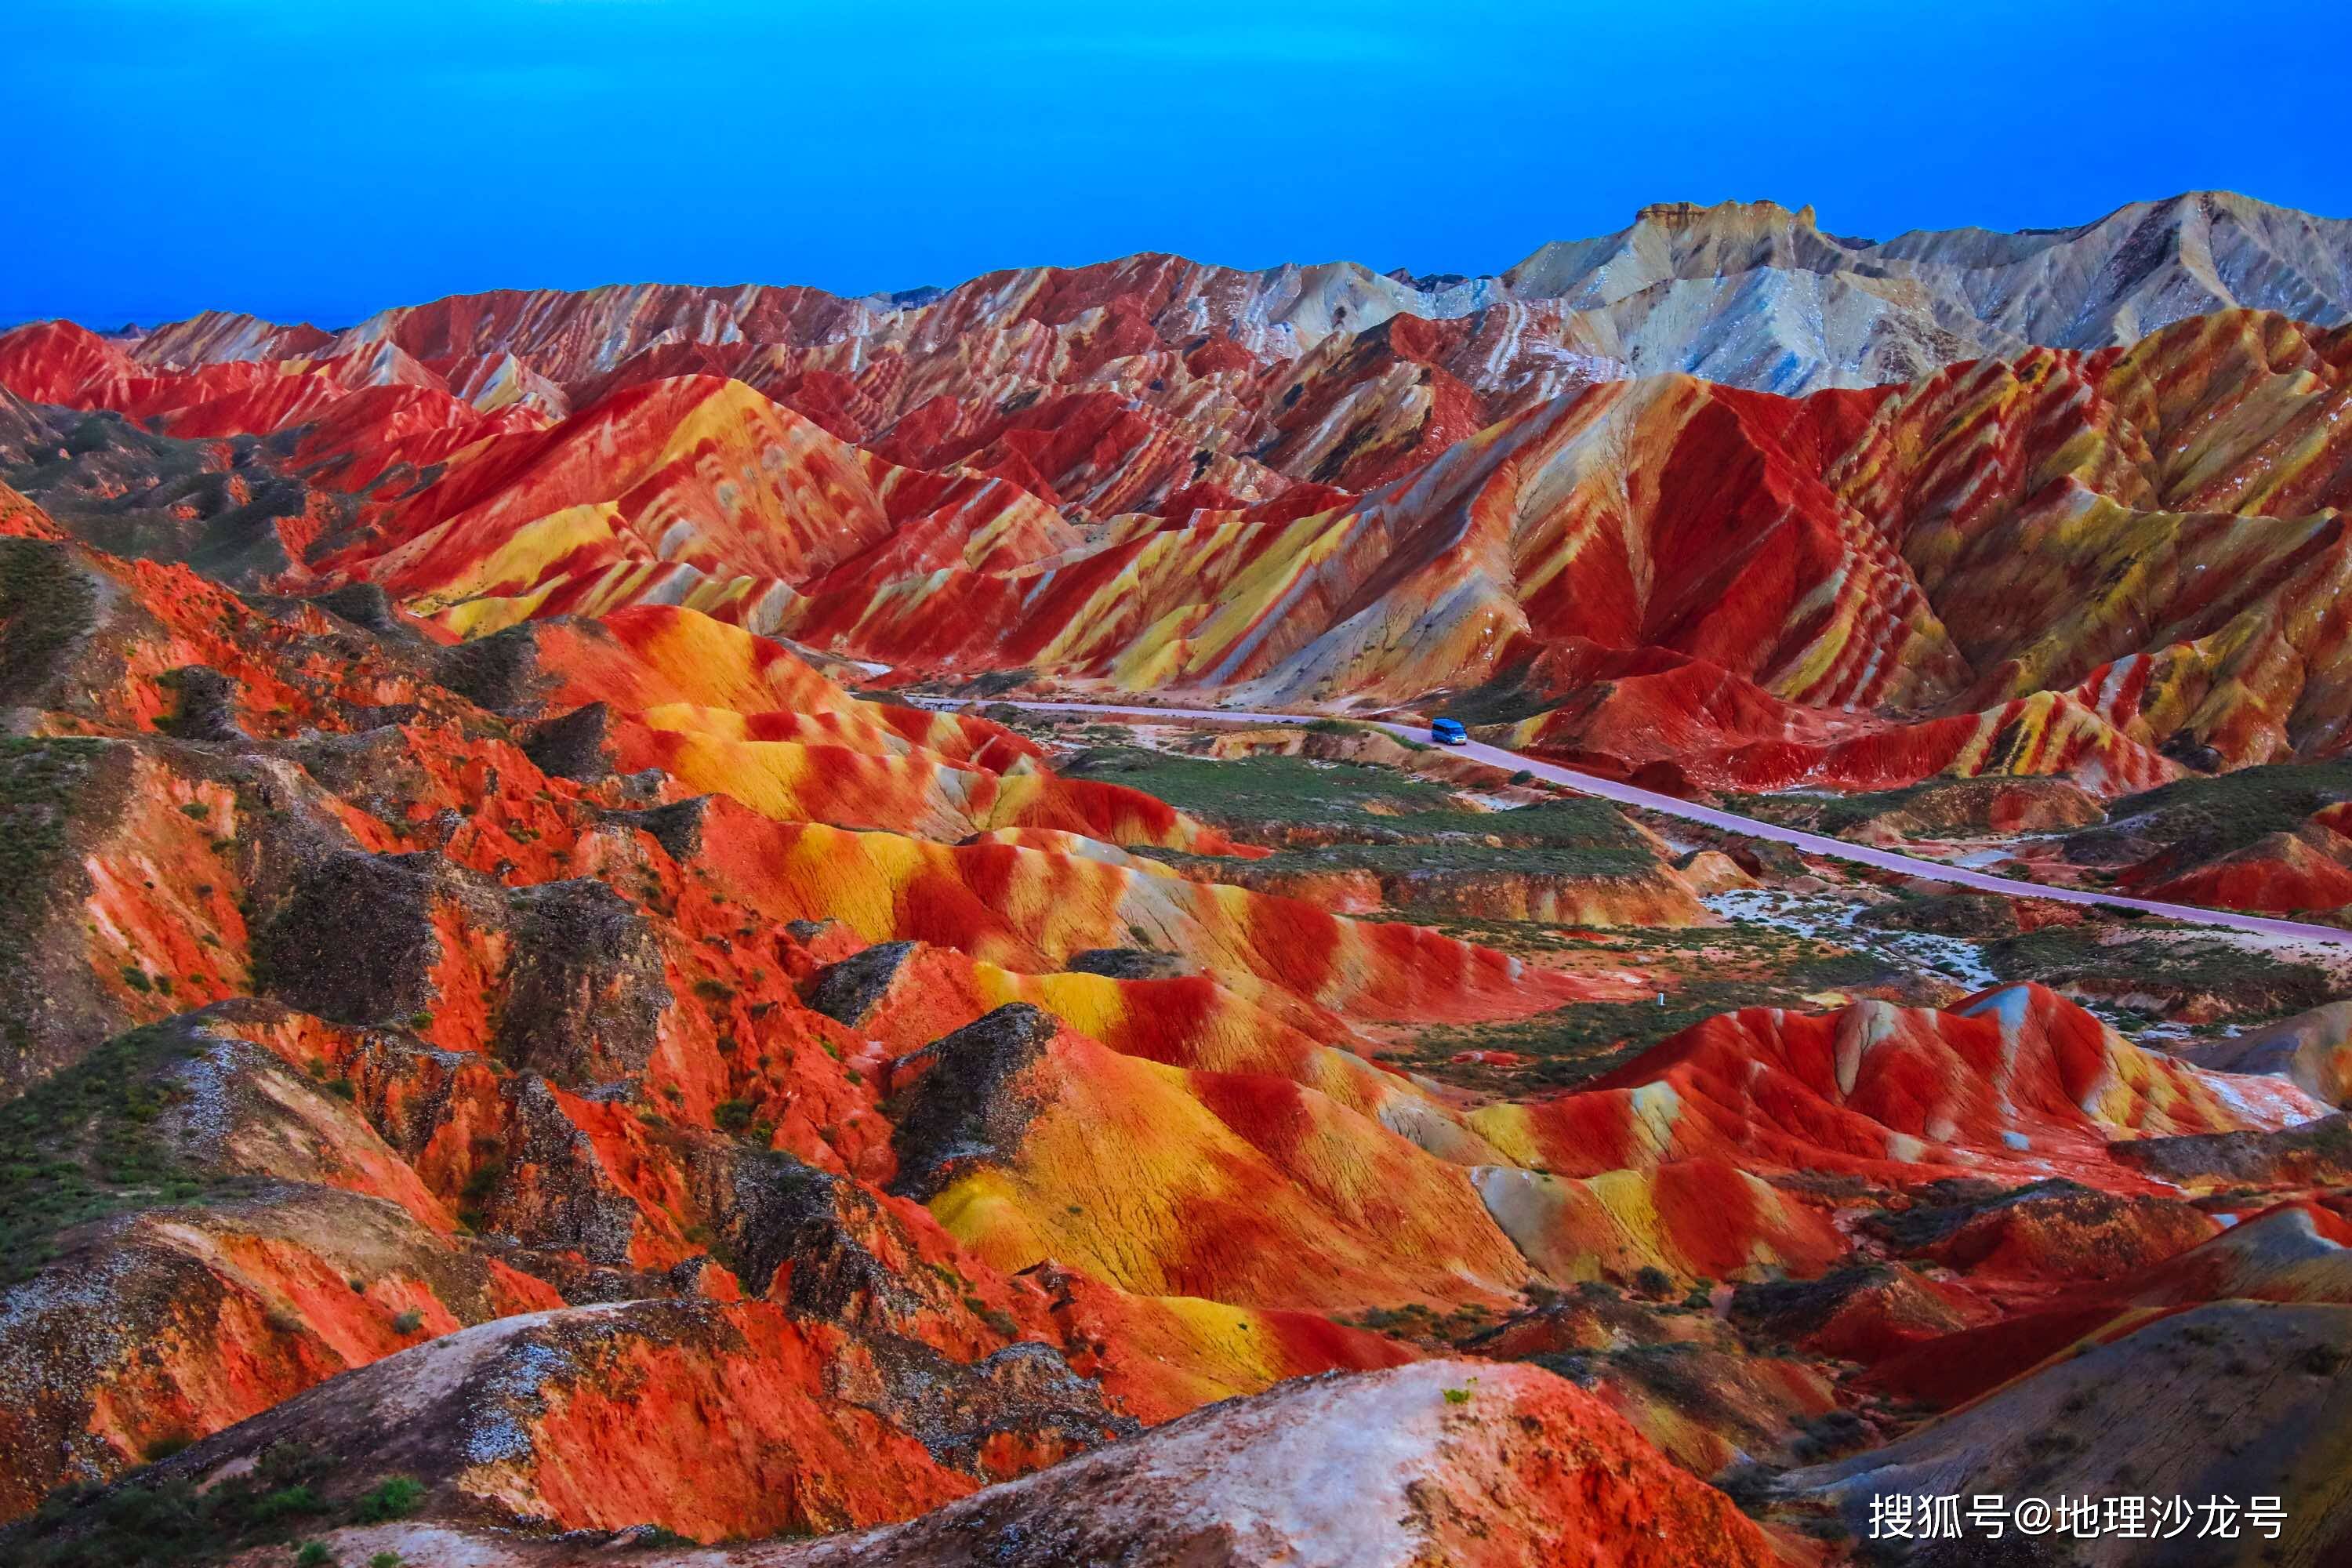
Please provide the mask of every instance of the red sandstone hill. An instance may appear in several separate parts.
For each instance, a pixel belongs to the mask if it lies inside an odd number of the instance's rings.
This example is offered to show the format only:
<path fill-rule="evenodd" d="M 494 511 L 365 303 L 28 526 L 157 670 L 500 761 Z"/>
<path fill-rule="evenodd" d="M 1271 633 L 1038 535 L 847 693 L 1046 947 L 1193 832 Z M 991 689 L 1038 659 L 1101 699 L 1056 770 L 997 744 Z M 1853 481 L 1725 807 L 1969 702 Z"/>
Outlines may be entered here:
<path fill-rule="evenodd" d="M 249 582 L 312 588 L 367 580 L 469 636 L 530 616 L 680 603 L 757 631 L 888 668 L 889 681 L 1002 671 L 1073 689 L 1214 691 L 1260 704 L 1456 701 L 1521 744 L 1605 767 L 1669 766 L 1697 787 L 1888 787 L 1938 774 L 2063 774 L 2105 795 L 2158 785 L 2183 773 L 2334 754 L 2346 730 L 2337 627 L 2347 338 L 2281 317 L 2240 310 L 2187 320 L 2126 349 L 2044 351 L 1953 366 L 1911 384 L 1782 398 L 1674 377 L 1563 387 L 1508 410 L 1390 384 L 1352 353 L 1325 391 L 1276 396 L 1249 449 L 1265 481 L 1227 483 L 1216 448 L 1177 438 L 1160 395 L 1107 382 L 1046 400 L 1004 395 L 966 442 L 793 412 L 737 353 L 656 347 L 658 376 L 598 378 L 568 416 L 515 401 L 484 412 L 413 348 L 160 369 L 74 327 L 44 324 L 0 336 L 0 384 L 33 401 L 121 410 L 169 437 L 268 436 L 268 450 L 236 460 L 289 491 L 276 512 L 194 513 L 198 555 L 248 562 Z M 153 435 L 100 425 L 63 432 L 58 487 L 114 449 Z M 63 511 L 91 539 L 137 498 L 129 472 Z M 1292 412 L 1357 456 L 1333 469 L 1281 432 Z M 1402 443 L 1332 423 L 1420 407 Z M 1421 353 L 1444 324 L 1402 315 L 1381 329 Z M 1212 409 L 1229 395 L 1215 356 L 1195 355 L 1208 378 L 1188 407 Z"/>
<path fill-rule="evenodd" d="M 2323 1107 L 2284 1080 L 2231 1078 L 2140 1050 L 2052 993 L 2020 987 L 1945 1012 L 1865 1003 L 1818 1016 L 1753 1009 L 1700 1024 L 1573 1092 L 1475 1104 L 1370 1060 L 1377 1031 L 1413 1022 L 1509 1020 L 1590 994 L 1595 984 L 1393 921 L 1353 921 L 1113 849 L 1158 846 L 1248 866 L 1250 847 L 1139 793 L 1054 773 L 1034 744 L 988 721 L 856 699 L 784 646 L 691 610 L 648 605 L 458 642 L 370 590 L 250 600 L 175 567 L 95 553 L 4 493 L 0 630 L 8 650 L 9 1019 L 0 1195 L 12 1275 L 0 1288 L 0 1495 L 31 1562 L 132 1561 L 131 1529 L 229 1550 L 292 1527 L 349 1547 L 562 1562 L 529 1532 L 658 1526 L 700 1539 L 900 1526 L 859 1546 L 923 1563 L 1007 1507 L 1063 1509 L 1108 1542 L 1219 1507 L 1292 1519 L 1233 1560 L 1258 1562 L 1325 1518 L 1245 1458 L 1254 1444 L 1315 1447 L 1348 1497 L 1442 1474 L 1468 1501 L 1402 1528 L 1399 1561 L 1437 1541 L 1516 1561 L 1763 1561 L 1766 1538 L 1704 1483 L 1741 1455 L 1795 1465 L 1845 1420 L 1840 1359 L 1917 1398 L 1963 1397 L 1915 1370 L 1939 1340 L 1992 1334 L 1972 1364 L 2025 1371 L 2063 1340 L 2159 1300 L 2341 1300 L 2339 1220 L 2311 1196 Z M 2223 1258 L 2210 1219 L 2163 1184 L 2230 1139 L 2233 1191 L 2266 1190 L 2311 1223 L 2278 1247 Z M 1158 1433 L 1201 1405 L 1310 1373 L 1404 1366 L 1450 1342 L 1374 1329 L 1494 1323 L 1482 1369 L 1297 1387 Z M 1799 1513 L 1849 1494 L 1807 1478 L 1779 1507 Z M 1339 1445 L 1381 1400 L 1387 1447 Z M 255 1477 L 198 1493 L 181 1480 L 251 1461 Z M 1136 1495 L 1118 1479 L 1139 1463 L 1177 1489 Z M 393 1479 L 413 1520 L 371 1519 Z"/>

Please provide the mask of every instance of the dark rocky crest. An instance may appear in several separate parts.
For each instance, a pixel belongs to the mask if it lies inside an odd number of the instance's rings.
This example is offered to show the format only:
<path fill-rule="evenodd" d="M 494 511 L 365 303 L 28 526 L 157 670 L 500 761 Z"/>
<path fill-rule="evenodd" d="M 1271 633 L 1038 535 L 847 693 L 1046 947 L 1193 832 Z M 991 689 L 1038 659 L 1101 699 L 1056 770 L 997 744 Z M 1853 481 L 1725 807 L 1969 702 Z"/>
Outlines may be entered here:
<path fill-rule="evenodd" d="M 820 972 L 803 997 L 809 1007 L 846 1026 L 856 1026 L 887 993 L 900 971 L 919 946 L 910 940 L 877 943 Z"/>
<path fill-rule="evenodd" d="M 192 666 L 168 672 L 162 681 L 177 695 L 177 710 L 168 719 L 169 731 L 175 739 L 193 742 L 246 747 L 252 742 L 236 722 L 238 682 L 206 666 Z"/>
<path fill-rule="evenodd" d="M 610 714 L 606 705 L 598 701 L 524 727 L 519 735 L 521 749 L 541 770 L 551 776 L 590 782 L 608 775 L 614 769 L 609 736 Z"/>
<path fill-rule="evenodd" d="M 435 854 L 375 855 L 353 850 L 324 853 L 296 869 L 284 906 L 255 935 L 255 957 L 268 993 L 301 1010 L 339 1023 L 369 1024 L 403 1020 L 429 1008 L 436 997 L 431 973 L 444 953 L 435 925 L 436 908 L 450 908 L 479 929 L 497 930 L 506 925 L 506 900 L 496 884 Z"/>
<path fill-rule="evenodd" d="M 1010 1159 L 1038 1107 L 1017 1090 L 1017 1079 L 1043 1057 L 1058 1026 L 1052 1016 L 1028 1003 L 1011 1003 L 891 1064 L 892 1089 L 909 1082 L 891 1141 L 900 1171 L 891 1191 L 927 1202 L 971 1167 Z"/>
<path fill-rule="evenodd" d="M 674 1002 L 665 979 L 660 947 L 644 916 L 599 880 L 578 879 L 513 890 L 509 897 L 512 955 L 493 1048 L 503 1061 L 569 1086 L 609 1082 L 641 1072 L 656 1047 L 661 1016 Z"/>
<path fill-rule="evenodd" d="M 477 640 L 460 643 L 439 651 L 434 666 L 437 682 L 488 710 L 520 719 L 537 715 L 551 684 L 540 672 L 538 659 L 539 626 L 527 623 Z"/>
<path fill-rule="evenodd" d="M 709 796 L 698 796 L 654 806 L 606 810 L 603 819 L 616 826 L 647 832 L 673 860 L 683 865 L 694 859 L 701 848 L 704 823 L 709 808 Z"/>

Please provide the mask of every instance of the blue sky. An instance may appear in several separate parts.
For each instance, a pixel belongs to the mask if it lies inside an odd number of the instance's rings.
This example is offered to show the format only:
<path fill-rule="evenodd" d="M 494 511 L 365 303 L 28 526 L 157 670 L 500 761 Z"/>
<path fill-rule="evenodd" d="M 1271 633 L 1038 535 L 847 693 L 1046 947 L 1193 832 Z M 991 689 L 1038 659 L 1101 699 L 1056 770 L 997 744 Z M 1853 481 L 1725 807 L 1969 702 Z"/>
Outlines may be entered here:
<path fill-rule="evenodd" d="M 1495 271 L 1546 241 L 1614 230 L 1644 201 L 1765 197 L 1817 206 L 1824 227 L 1865 236 L 1969 223 L 2005 227 L 2083 222 L 2126 201 L 2210 185 L 2352 217 L 2352 182 L 2327 68 L 2352 46 L 2352 5 L 2307 0 L 1953 5 L 1678 3 L 1514 5 L 1478 0 L 1268 4 L 815 6 L 753 0 L 24 0 L 0 44 L 0 92 L 15 131 L 0 252 L 0 321 L 61 314 L 100 325 L 164 319 L 214 305 L 339 326 L 381 306 L 486 288 L 635 280 L 807 282 L 850 293 L 952 281 L 994 267 L 1168 250 L 1239 266 L 1341 258 L 1419 270 Z"/>

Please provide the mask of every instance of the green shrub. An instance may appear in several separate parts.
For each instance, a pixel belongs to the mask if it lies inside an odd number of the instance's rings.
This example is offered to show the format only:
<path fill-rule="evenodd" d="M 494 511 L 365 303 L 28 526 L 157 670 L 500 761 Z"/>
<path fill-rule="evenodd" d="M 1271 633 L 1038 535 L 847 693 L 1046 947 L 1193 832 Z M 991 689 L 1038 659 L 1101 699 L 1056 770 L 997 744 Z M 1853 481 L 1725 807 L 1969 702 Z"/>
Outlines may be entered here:
<path fill-rule="evenodd" d="M 406 1517 L 413 1512 L 425 1497 L 426 1489 L 422 1483 L 408 1476 L 394 1476 L 383 1480 L 360 1499 L 355 1508 L 355 1517 L 363 1523 L 383 1522 Z"/>
<path fill-rule="evenodd" d="M 8 1535 L 0 1561 L 26 1568 L 181 1568 L 217 1563 L 253 1544 L 287 1540 L 286 1520 L 320 1510 L 319 1498 L 310 1483 L 322 1475 L 324 1462 L 306 1446 L 280 1441 L 263 1450 L 250 1474 L 226 1479 L 200 1491 L 185 1478 L 157 1484 L 68 1488 L 54 1494 Z"/>
<path fill-rule="evenodd" d="M 394 1318 L 391 1325 L 396 1332 L 404 1335 L 412 1335 L 423 1329 L 424 1316 L 420 1310 L 410 1309 L 402 1311 Z"/>
<path fill-rule="evenodd" d="M 295 1559 L 298 1568 L 332 1568 L 336 1561 L 331 1552 L 323 1542 L 314 1540 L 304 1542 L 299 1550 Z"/>
<path fill-rule="evenodd" d="M 103 451 L 112 445 L 115 434 L 122 426 L 120 417 L 109 412 L 94 412 L 79 420 L 68 433 L 64 446 L 68 453 L 76 456 Z"/>
<path fill-rule="evenodd" d="M 503 1163 L 496 1160 L 491 1160 L 478 1167 L 468 1178 L 461 1191 L 461 1198 L 476 1204 L 486 1198 L 495 1190 L 503 1174 Z"/>
<path fill-rule="evenodd" d="M 286 1518 L 320 1513 L 324 1510 L 324 1502 L 308 1483 L 299 1483 L 268 1492 L 253 1504 L 248 1516 L 254 1523 L 266 1525 Z"/>

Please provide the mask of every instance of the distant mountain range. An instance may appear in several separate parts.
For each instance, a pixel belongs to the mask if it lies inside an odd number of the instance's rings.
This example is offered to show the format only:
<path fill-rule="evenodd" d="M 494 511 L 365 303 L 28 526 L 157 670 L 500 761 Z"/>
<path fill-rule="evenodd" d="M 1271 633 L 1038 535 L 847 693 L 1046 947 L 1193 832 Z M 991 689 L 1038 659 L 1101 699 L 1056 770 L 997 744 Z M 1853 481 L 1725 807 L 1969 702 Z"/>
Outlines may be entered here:
<path fill-rule="evenodd" d="M 645 351 L 688 344 L 803 349 L 856 340 L 885 349 L 927 348 L 979 322 L 1020 320 L 1066 329 L 1115 296 L 1139 296 L 1143 324 L 1168 348 L 1202 338 L 1230 339 L 1262 362 L 1311 353 L 1336 334 L 1364 334 L 1397 315 L 1461 324 L 1453 332 L 1496 350 L 1457 372 L 1483 397 L 1507 394 L 1561 377 L 1685 373 L 1729 385 L 1786 393 L 1907 380 L 1946 363 L 2039 345 L 2084 349 L 2128 342 L 2184 317 L 2242 305 L 2328 326 L 2352 319 L 2352 225 L 2226 193 L 2202 192 L 2127 205 L 2081 226 L 2007 233 L 1979 228 L 1914 231 L 1877 242 L 1822 231 L 1811 206 L 1792 212 L 1774 203 L 1655 204 L 1609 236 L 1549 243 L 1497 277 L 1418 277 L 1342 262 L 1246 271 L 1149 255 L 1072 269 L 1038 268 L 987 274 L 957 286 L 847 299 L 808 289 L 616 287 L 581 291 L 499 291 L 388 310 L 337 334 L 215 311 L 154 331 L 134 352 L 143 363 L 179 365 L 394 343 L 418 359 L 511 354 L 558 384 L 611 374 Z"/>

